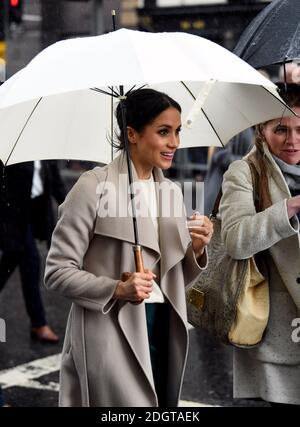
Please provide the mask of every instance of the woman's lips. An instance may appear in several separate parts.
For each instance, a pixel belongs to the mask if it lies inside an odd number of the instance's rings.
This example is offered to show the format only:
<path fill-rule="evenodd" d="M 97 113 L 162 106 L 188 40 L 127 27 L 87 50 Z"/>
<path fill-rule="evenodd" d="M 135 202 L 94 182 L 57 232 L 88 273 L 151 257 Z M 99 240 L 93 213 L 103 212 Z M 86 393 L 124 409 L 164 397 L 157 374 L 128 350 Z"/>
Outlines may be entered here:
<path fill-rule="evenodd" d="M 174 153 L 161 152 L 161 156 L 165 159 L 170 160 L 172 160 L 174 156 Z"/>

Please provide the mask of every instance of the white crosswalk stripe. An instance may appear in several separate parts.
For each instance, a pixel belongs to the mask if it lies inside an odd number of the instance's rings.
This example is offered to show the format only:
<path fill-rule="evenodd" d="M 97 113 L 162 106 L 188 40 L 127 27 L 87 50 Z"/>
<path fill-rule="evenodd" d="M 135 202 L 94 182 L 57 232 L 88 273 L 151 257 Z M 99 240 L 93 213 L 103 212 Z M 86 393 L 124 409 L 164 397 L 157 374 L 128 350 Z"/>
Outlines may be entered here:
<path fill-rule="evenodd" d="M 3 389 L 15 386 L 19 386 L 26 387 L 29 382 L 43 376 L 48 375 L 59 370 L 61 355 L 59 354 L 54 355 L 32 361 L 0 372 L 0 383 Z"/>
<path fill-rule="evenodd" d="M 221 407 L 218 405 L 212 405 L 204 403 L 197 402 L 193 401 L 180 400 L 180 402 L 179 406 L 182 407 Z"/>
<path fill-rule="evenodd" d="M 6 389 L 12 387 L 20 387 L 58 392 L 59 390 L 59 384 L 52 381 L 45 384 L 40 382 L 39 378 L 59 371 L 61 356 L 61 354 L 54 355 L 32 361 L 6 370 L 0 371 L 0 383 L 3 389 Z M 219 406 L 217 405 L 209 405 L 204 403 L 192 401 L 181 400 L 179 406 L 184 407 L 204 407 Z"/>

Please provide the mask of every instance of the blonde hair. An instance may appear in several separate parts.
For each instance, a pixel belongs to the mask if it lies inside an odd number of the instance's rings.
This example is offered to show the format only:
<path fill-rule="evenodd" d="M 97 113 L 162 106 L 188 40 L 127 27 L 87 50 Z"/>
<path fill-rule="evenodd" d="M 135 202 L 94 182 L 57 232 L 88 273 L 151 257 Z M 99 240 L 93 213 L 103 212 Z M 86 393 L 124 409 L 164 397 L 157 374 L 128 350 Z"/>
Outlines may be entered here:
<path fill-rule="evenodd" d="M 262 131 L 264 126 L 269 122 L 265 122 L 256 126 L 255 131 L 255 138 L 254 143 L 256 150 L 253 155 L 255 158 L 257 166 L 257 170 L 259 177 L 259 182 L 258 186 L 259 194 L 259 199 L 263 201 L 262 205 L 262 209 L 266 209 L 268 207 L 272 205 L 272 202 L 269 189 L 269 177 L 271 173 L 271 166 L 269 162 L 266 157 L 265 153 L 264 144 L 266 141 Z M 277 84 L 279 88 L 279 92 L 282 98 L 290 108 L 300 107 L 300 86 L 295 84 L 289 84 L 286 86 L 283 84 Z"/>

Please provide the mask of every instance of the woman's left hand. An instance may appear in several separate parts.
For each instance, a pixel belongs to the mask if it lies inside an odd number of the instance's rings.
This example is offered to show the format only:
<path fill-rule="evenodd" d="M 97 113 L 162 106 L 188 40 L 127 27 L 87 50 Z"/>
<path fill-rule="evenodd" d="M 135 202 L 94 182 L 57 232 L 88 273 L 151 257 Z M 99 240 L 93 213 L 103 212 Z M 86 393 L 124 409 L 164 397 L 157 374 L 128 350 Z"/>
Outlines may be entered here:
<path fill-rule="evenodd" d="M 213 224 L 208 217 L 195 213 L 188 219 L 188 227 L 192 241 L 193 250 L 194 250 L 196 258 L 199 258 L 204 252 L 205 246 L 209 245 L 213 232 Z"/>

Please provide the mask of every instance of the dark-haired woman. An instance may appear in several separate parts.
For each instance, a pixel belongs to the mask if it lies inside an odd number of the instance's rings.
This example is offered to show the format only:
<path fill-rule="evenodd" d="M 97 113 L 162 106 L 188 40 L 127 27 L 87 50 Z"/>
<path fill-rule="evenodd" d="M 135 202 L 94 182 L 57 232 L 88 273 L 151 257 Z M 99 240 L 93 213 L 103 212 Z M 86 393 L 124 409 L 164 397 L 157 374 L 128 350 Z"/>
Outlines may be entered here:
<path fill-rule="evenodd" d="M 249 164 L 244 160 L 235 161 L 224 175 L 223 188 L 223 195 L 220 206 L 223 238 L 228 252 L 235 259 L 244 259 L 263 251 L 269 281 L 270 301 L 270 312 L 269 321 L 262 342 L 256 347 L 249 349 L 234 349 L 234 398 L 259 398 L 270 402 L 273 406 L 286 405 L 300 405 L 300 248 L 299 231 L 300 197 L 300 88 L 292 85 L 282 95 L 299 116 L 279 118 L 262 124 L 257 128 L 255 146 L 247 157 L 255 164 L 260 176 L 259 185 L 264 192 L 266 205 L 264 211 L 256 213 L 253 197 L 253 187 Z"/>
<path fill-rule="evenodd" d="M 205 247 L 212 236 L 212 226 L 208 218 L 195 216 L 197 222 L 190 235 L 186 225 L 181 193 L 176 186 L 164 178 L 162 170 L 170 167 L 175 152 L 179 145 L 179 135 L 181 124 L 181 109 L 177 103 L 165 94 L 149 89 L 142 89 L 128 94 L 125 102 L 126 106 L 127 131 L 134 183 L 137 191 L 135 199 L 140 242 L 143 248 L 144 263 L 148 270 L 144 273 L 133 273 L 127 281 L 120 280 L 122 273 L 135 271 L 132 249 L 134 238 L 128 191 L 127 165 L 123 150 L 124 142 L 120 136 L 121 154 L 108 166 L 85 173 L 70 192 L 60 210 L 60 217 L 53 236 L 51 248 L 47 260 L 45 281 L 48 288 L 59 292 L 73 302 L 69 318 L 62 357 L 60 401 L 60 406 L 174 406 L 178 404 L 187 354 L 188 340 L 184 286 L 192 282 L 206 265 Z M 122 136 L 121 108 L 118 104 L 116 115 Z"/>

